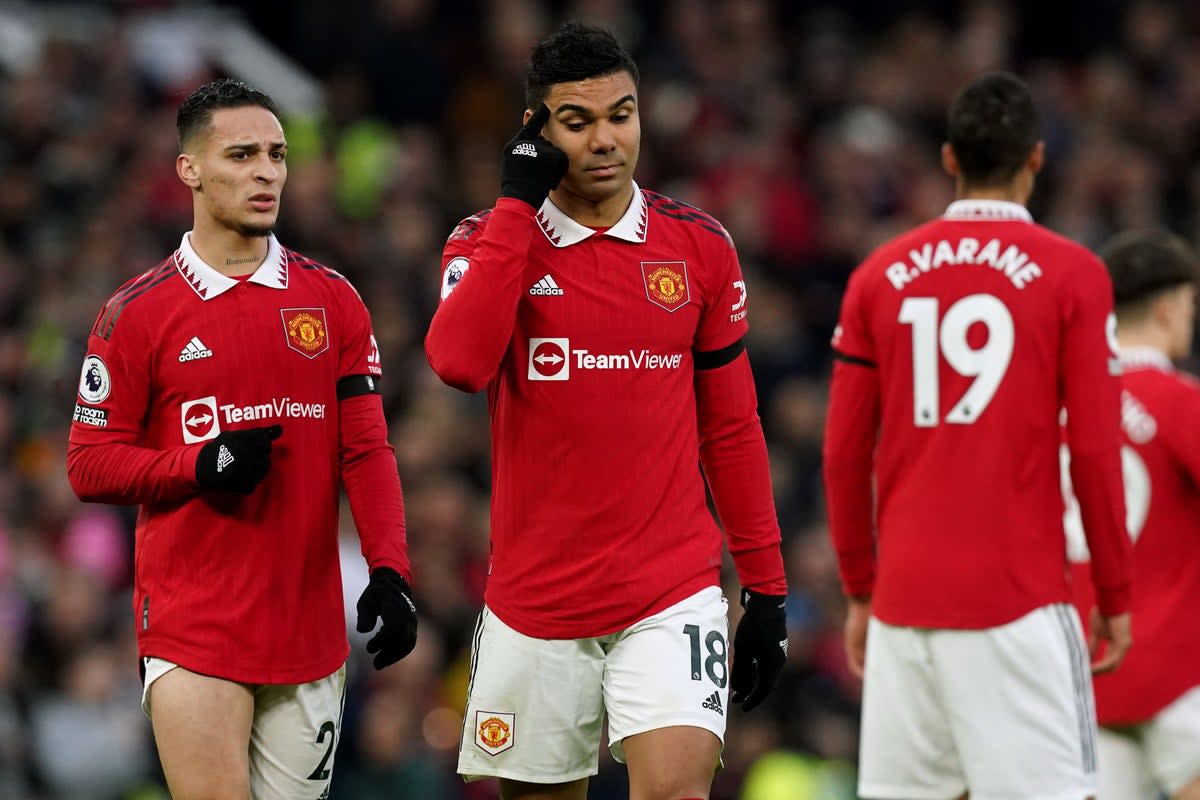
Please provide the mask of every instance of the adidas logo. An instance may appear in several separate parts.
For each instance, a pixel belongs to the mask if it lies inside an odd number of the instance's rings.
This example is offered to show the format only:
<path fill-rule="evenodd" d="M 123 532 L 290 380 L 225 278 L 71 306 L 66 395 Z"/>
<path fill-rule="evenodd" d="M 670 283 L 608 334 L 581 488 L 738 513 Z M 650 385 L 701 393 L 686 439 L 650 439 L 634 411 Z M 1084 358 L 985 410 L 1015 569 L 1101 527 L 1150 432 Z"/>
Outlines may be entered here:
<path fill-rule="evenodd" d="M 537 151 L 535 145 L 527 142 L 523 142 L 516 145 L 511 152 L 514 155 L 523 155 L 537 158 Z"/>
<path fill-rule="evenodd" d="M 703 708 L 715 711 L 718 714 L 723 716 L 723 710 L 719 694 L 719 692 L 714 691 L 702 704 Z"/>
<path fill-rule="evenodd" d="M 199 338 L 194 336 L 180 352 L 178 361 L 182 363 L 205 358 L 209 358 L 213 356 L 213 352 L 204 345 Z"/>
<path fill-rule="evenodd" d="M 216 467 L 216 471 L 220 473 L 235 460 L 232 454 L 229 450 L 226 445 L 222 444 L 219 449 L 217 457 Z"/>
<path fill-rule="evenodd" d="M 563 296 L 564 292 L 557 284 L 549 273 L 545 275 L 528 290 L 529 294 L 535 296 Z"/>

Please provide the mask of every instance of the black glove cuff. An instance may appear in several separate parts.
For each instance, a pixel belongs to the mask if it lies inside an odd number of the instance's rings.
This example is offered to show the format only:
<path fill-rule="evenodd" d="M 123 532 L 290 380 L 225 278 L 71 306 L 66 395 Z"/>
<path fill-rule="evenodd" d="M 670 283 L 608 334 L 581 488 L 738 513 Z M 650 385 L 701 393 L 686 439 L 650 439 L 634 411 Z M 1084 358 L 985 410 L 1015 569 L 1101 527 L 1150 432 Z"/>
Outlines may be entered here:
<path fill-rule="evenodd" d="M 785 595 L 770 595 L 743 588 L 741 592 L 740 602 L 746 613 L 758 620 L 778 622 L 786 624 Z"/>

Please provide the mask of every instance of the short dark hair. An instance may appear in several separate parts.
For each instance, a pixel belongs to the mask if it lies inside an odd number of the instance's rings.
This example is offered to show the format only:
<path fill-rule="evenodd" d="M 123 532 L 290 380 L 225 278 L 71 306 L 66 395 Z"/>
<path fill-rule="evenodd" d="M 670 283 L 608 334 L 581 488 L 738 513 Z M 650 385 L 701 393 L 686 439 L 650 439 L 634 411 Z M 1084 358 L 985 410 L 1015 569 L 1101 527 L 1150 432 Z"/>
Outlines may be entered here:
<path fill-rule="evenodd" d="M 1156 230 L 1133 230 L 1116 234 L 1099 252 L 1112 278 L 1115 303 L 1119 312 L 1135 314 L 1163 291 L 1198 281 L 1200 263 L 1196 251 L 1182 238 L 1166 231 Z"/>
<path fill-rule="evenodd" d="M 213 112 L 220 109 L 259 106 L 279 116 L 279 111 L 272 98 L 265 93 L 243 82 L 230 78 L 222 78 L 205 84 L 194 90 L 179 107 L 176 122 L 180 151 L 184 151 L 195 135 L 210 128 Z"/>
<path fill-rule="evenodd" d="M 525 83 L 525 100 L 528 109 L 535 109 L 544 101 L 552 85 L 608 75 L 623 71 L 629 72 L 636 87 L 639 81 L 639 71 L 632 57 L 608 29 L 571 20 L 564 23 L 551 35 L 536 45 L 532 51 Z"/>
<path fill-rule="evenodd" d="M 976 79 L 962 90 L 951 104 L 948 115 L 947 138 L 958 162 L 963 180 L 971 186 L 993 186 L 1004 185 L 1013 179 L 1025 163 L 1038 141 L 1038 115 L 1028 86 L 1019 77 L 1007 72 L 994 72 Z"/>

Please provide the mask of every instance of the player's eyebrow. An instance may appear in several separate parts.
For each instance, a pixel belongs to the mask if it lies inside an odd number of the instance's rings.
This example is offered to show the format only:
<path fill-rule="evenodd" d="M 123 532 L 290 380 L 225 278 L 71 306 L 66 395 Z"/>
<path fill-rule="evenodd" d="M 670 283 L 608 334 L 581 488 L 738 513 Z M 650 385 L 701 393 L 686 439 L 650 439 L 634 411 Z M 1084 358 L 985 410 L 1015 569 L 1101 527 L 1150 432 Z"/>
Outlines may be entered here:
<path fill-rule="evenodd" d="M 261 148 L 260 144 L 256 142 L 250 142 L 248 143 L 235 143 L 228 145 L 224 148 L 225 152 L 241 151 L 251 153 L 259 152 Z M 270 142 L 267 149 L 274 150 L 287 149 L 287 143 L 282 141 Z"/>
<path fill-rule="evenodd" d="M 590 109 L 576 104 L 564 103 L 557 108 L 554 113 L 557 115 L 568 111 L 588 115 L 594 112 Z M 608 111 L 613 111 L 628 102 L 632 102 L 636 105 L 636 99 L 633 94 L 628 94 L 608 106 Z"/>

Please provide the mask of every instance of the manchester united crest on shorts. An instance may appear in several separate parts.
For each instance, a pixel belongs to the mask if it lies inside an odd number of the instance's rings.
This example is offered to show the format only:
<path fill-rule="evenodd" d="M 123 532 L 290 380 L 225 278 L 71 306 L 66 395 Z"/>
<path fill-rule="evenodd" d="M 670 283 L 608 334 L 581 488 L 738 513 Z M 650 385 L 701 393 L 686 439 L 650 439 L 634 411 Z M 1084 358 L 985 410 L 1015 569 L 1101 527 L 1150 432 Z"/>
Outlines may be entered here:
<path fill-rule="evenodd" d="M 476 732 L 475 739 L 476 745 L 485 752 L 494 756 L 511 748 L 515 740 L 515 714 L 498 712 L 476 711 Z"/>
<path fill-rule="evenodd" d="M 311 359 L 328 350 L 326 314 L 324 308 L 291 308 L 281 310 L 285 334 L 288 346 L 292 349 Z"/>
<path fill-rule="evenodd" d="M 641 267 L 648 299 L 653 303 L 672 313 L 687 304 L 691 299 L 687 280 L 686 263 L 682 261 L 671 261 L 669 262 L 642 262 Z"/>

